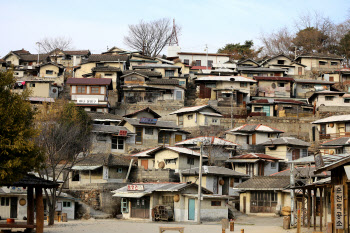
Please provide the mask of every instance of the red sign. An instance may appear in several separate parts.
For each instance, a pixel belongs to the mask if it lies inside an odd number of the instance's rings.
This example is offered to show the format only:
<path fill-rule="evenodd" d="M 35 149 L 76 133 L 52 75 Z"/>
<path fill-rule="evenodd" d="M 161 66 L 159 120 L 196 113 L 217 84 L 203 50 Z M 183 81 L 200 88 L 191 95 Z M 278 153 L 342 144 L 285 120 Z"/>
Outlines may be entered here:
<path fill-rule="evenodd" d="M 128 185 L 127 188 L 128 191 L 144 191 L 144 185 Z"/>
<path fill-rule="evenodd" d="M 127 136 L 127 131 L 125 130 L 120 130 L 118 136 Z"/>

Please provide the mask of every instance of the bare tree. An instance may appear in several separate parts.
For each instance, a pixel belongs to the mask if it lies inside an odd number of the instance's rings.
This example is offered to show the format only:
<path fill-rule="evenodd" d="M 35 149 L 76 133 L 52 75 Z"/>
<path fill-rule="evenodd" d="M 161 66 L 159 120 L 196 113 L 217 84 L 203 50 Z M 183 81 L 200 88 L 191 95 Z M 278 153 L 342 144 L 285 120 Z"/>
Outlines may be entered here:
<path fill-rule="evenodd" d="M 53 59 L 53 62 L 57 63 L 57 57 L 60 51 L 62 51 L 67 50 L 72 48 L 72 42 L 71 38 L 61 37 L 47 37 L 45 38 L 44 38 L 37 43 L 39 47 L 39 51 L 42 51 L 47 54 L 50 54 Z"/>
<path fill-rule="evenodd" d="M 281 28 L 276 31 L 269 34 L 263 34 L 259 37 L 264 46 L 263 48 L 263 52 L 262 53 L 266 56 L 272 56 L 280 54 L 288 55 L 292 55 L 293 53 L 293 45 L 292 40 L 294 35 L 293 35 L 287 27 L 282 27 L 284 28 Z"/>
<path fill-rule="evenodd" d="M 75 164 L 83 159 L 88 154 L 91 143 L 91 139 L 90 134 L 91 130 L 89 118 L 83 109 L 79 109 L 72 104 L 64 100 L 57 100 L 54 104 L 44 106 L 37 118 L 37 126 L 41 133 L 37 139 L 37 143 L 43 150 L 45 154 L 46 162 L 43 169 L 38 173 L 42 178 L 49 179 L 56 183 L 64 183 L 57 189 L 45 190 L 45 192 L 49 209 L 49 225 L 54 225 L 54 215 L 57 198 L 61 193 L 65 183 L 68 179 L 68 173 Z"/>
<path fill-rule="evenodd" d="M 144 52 L 142 54 L 152 57 L 156 57 L 164 48 L 168 44 L 171 39 L 174 39 L 175 35 L 174 31 L 175 30 L 178 36 L 180 32 L 180 26 L 175 25 L 174 29 L 171 23 L 170 19 L 166 18 L 161 19 L 149 22 L 140 21 L 139 24 L 133 25 L 129 25 L 129 31 L 128 36 L 124 37 L 124 41 L 126 45 L 133 49 Z"/>

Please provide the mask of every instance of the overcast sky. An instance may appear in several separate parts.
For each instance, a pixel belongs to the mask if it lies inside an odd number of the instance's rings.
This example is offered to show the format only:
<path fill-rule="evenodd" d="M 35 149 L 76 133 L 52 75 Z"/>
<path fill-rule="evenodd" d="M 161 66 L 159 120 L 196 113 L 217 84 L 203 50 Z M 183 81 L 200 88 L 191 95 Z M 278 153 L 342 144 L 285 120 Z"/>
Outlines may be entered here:
<path fill-rule="evenodd" d="M 112 0 L 108 1 L 68 0 L 52 1 L 44 0 L 0 0 L 0 57 L 4 56 L 11 50 L 17 50 L 23 48 L 37 54 L 35 43 L 45 37 L 65 36 L 72 39 L 74 49 L 89 49 L 93 53 L 100 53 L 114 46 L 128 49 L 122 39 L 128 33 L 128 24 L 135 24 L 142 20 L 148 21 L 165 17 L 176 19 L 176 23 L 183 28 L 179 40 L 182 51 L 204 52 L 205 44 L 208 44 L 209 52 L 215 52 L 227 43 L 242 43 L 246 40 L 254 40 L 255 44 L 259 44 L 259 37 L 262 32 L 270 32 L 286 25 L 293 29 L 293 22 L 300 14 L 309 10 L 315 10 L 323 13 L 337 23 L 344 21 L 349 13 L 350 5 L 350 0 L 238 0 L 136 0 L 122 1 Z"/>

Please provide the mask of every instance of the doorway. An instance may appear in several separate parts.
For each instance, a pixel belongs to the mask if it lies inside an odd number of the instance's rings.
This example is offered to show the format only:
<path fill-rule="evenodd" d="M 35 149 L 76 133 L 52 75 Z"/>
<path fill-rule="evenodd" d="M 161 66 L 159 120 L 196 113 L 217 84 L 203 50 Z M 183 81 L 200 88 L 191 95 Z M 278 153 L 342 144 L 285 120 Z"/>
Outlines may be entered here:
<path fill-rule="evenodd" d="M 188 199 L 188 220 L 195 220 L 195 199 Z"/>
<path fill-rule="evenodd" d="M 148 197 L 143 197 L 145 198 L 131 199 L 131 218 L 138 218 L 149 219 L 150 205 L 150 198 Z"/>
<path fill-rule="evenodd" d="M 11 202 L 10 211 L 10 218 L 17 218 L 17 208 L 18 198 L 16 197 L 11 197 L 11 199 L 10 204 Z"/>

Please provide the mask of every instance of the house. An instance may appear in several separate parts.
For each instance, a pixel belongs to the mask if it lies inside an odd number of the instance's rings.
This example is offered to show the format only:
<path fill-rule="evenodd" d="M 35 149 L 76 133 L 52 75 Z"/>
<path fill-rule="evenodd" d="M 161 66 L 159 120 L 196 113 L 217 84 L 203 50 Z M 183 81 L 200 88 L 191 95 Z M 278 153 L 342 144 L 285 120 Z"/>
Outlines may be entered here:
<path fill-rule="evenodd" d="M 293 78 L 289 77 L 279 77 L 273 76 L 267 77 L 259 76 L 255 76 L 254 79 L 258 82 L 257 84 L 258 88 L 256 93 L 252 96 L 267 97 L 273 97 L 275 98 L 280 97 L 284 97 L 291 98 L 292 96 L 292 84 L 294 80 Z"/>
<path fill-rule="evenodd" d="M 250 153 L 248 154 L 239 155 L 229 158 L 226 162 L 226 166 L 229 166 L 233 170 L 240 173 L 249 175 L 250 177 L 259 176 L 266 176 L 270 175 L 279 171 L 279 160 L 283 160 L 282 159 L 268 155 L 260 153 Z"/>
<path fill-rule="evenodd" d="M 298 159 L 304 157 L 308 156 L 308 149 L 310 146 L 310 144 L 306 142 L 296 138 L 292 137 L 278 137 L 280 138 L 271 139 L 265 142 L 259 144 L 257 145 L 264 146 L 265 146 L 265 154 L 282 159 L 284 161 L 290 161 Z"/>
<path fill-rule="evenodd" d="M 202 166 L 202 187 L 206 188 L 215 194 L 222 195 L 236 196 L 238 194 L 232 189 L 236 186 L 244 181 L 250 177 L 244 173 L 241 173 L 224 167 L 212 166 Z M 198 184 L 199 168 L 195 166 L 194 168 L 182 170 L 178 175 L 182 176 L 181 180 L 184 182 L 190 182 Z"/>
<path fill-rule="evenodd" d="M 11 51 L 5 56 L 1 59 L 5 60 L 7 65 L 16 67 L 20 66 L 24 67 L 33 68 L 38 65 L 42 63 L 50 61 L 49 60 L 49 56 L 46 54 L 31 54 L 29 51 L 22 49 L 21 50 Z"/>
<path fill-rule="evenodd" d="M 240 66 L 238 66 L 237 69 L 238 75 L 250 78 L 252 78 L 256 76 L 260 76 L 283 77 L 286 72 L 286 70 L 285 69 L 277 68 L 273 68 L 259 67 L 242 65 Z"/>
<path fill-rule="evenodd" d="M 209 76 L 205 77 L 200 77 L 195 79 L 195 83 L 199 86 L 199 98 L 203 99 L 207 98 L 216 102 L 217 102 L 218 106 L 243 106 L 250 101 L 250 96 L 251 90 L 256 81 L 252 79 L 240 76 Z"/>
<path fill-rule="evenodd" d="M 345 136 L 330 140 L 325 142 L 321 144 L 320 151 L 323 154 L 321 155 L 326 155 L 331 154 L 329 155 L 346 154 L 350 154 L 350 134 L 349 132 L 349 136 Z"/>
<path fill-rule="evenodd" d="M 279 54 L 279 55 L 274 56 L 265 60 L 261 63 L 261 67 L 274 68 L 278 68 L 285 69 L 287 75 L 298 76 L 303 76 L 305 72 L 304 73 L 304 68 L 307 66 L 295 61 L 289 57 L 283 54 Z"/>
<path fill-rule="evenodd" d="M 301 165 L 295 166 L 294 164 L 293 174 L 295 179 L 298 180 L 308 180 L 304 183 L 308 184 L 312 183 L 307 179 L 311 179 L 313 183 L 314 182 L 318 180 L 330 177 L 330 172 L 324 172 L 317 174 L 315 173 L 316 169 L 315 165 L 309 166 L 311 165 L 304 165 L 306 166 Z M 290 168 L 285 169 L 285 170 L 277 172 L 271 175 L 272 176 L 277 176 L 290 177 L 291 173 Z"/>
<path fill-rule="evenodd" d="M 170 115 L 176 115 L 177 117 L 177 125 L 184 128 L 188 127 L 209 126 L 219 126 L 220 124 L 220 118 L 223 117 L 220 112 L 211 106 L 209 105 L 204 105 L 200 106 L 188 107 L 182 108 L 169 114 Z"/>
<path fill-rule="evenodd" d="M 92 53 L 88 50 L 65 50 L 55 49 L 49 53 L 49 55 L 51 62 L 62 65 L 63 66 L 69 68 L 67 67 L 72 67 L 80 65 L 80 64 L 88 58 L 91 54 Z"/>
<path fill-rule="evenodd" d="M 158 72 L 162 74 L 162 77 L 176 77 L 180 76 L 181 70 L 181 66 L 177 66 L 170 64 L 156 64 L 150 63 L 152 64 L 145 63 L 147 64 L 135 65 L 132 67 L 134 71 L 140 70 L 144 70 L 144 69 L 153 71 Z"/>
<path fill-rule="evenodd" d="M 118 115 L 102 112 L 87 112 L 92 121 L 93 124 L 96 125 L 112 125 L 116 126 L 122 121 L 123 117 Z"/>
<path fill-rule="evenodd" d="M 312 131 L 314 141 L 321 141 L 325 139 L 333 139 L 338 138 L 344 136 L 349 136 L 350 134 L 350 115 L 339 115 L 335 116 L 332 116 L 318 120 L 317 120 L 311 123 L 317 125 L 316 127 L 313 127 L 313 133 Z"/>
<path fill-rule="evenodd" d="M 330 90 L 331 86 L 335 84 L 335 82 L 332 82 L 324 80 L 316 80 L 298 79 L 294 79 L 294 83 L 293 92 L 294 92 L 293 96 L 296 98 L 308 98 L 315 92 L 319 91 Z"/>
<path fill-rule="evenodd" d="M 340 77 L 339 72 L 336 72 L 336 70 L 341 68 L 341 63 L 344 58 L 340 56 L 333 54 L 311 53 L 306 53 L 299 55 L 295 60 L 295 61 L 304 65 L 305 65 L 305 74 L 309 77 L 321 77 L 325 80 L 333 82 L 339 82 L 340 80 L 339 75 Z"/>
<path fill-rule="evenodd" d="M 127 178 L 128 169 L 136 166 L 131 160 L 130 156 L 117 155 L 107 154 L 91 154 L 76 163 L 71 168 L 69 172 L 69 176 L 68 181 L 69 189 L 78 189 L 89 184 L 104 183 L 123 183 Z"/>
<path fill-rule="evenodd" d="M 110 106 L 108 100 L 108 90 L 112 90 L 112 80 L 103 78 L 69 78 L 65 84 L 70 85 L 71 102 L 72 100 L 78 107 L 83 107 L 85 111 L 100 112 L 107 112 Z"/>
<path fill-rule="evenodd" d="M 135 134 L 129 131 L 126 127 L 120 126 L 111 125 L 97 124 L 92 125 L 92 144 L 91 153 L 103 153 L 124 154 L 128 154 L 129 150 L 129 145 L 134 145 L 134 138 Z"/>
<path fill-rule="evenodd" d="M 318 91 L 313 93 L 308 99 L 309 103 L 314 105 L 317 109 L 320 106 L 350 106 L 350 99 L 349 95 L 346 95 L 347 98 L 344 98 L 345 92 L 333 91 L 327 90 L 323 90 L 325 91 Z"/>
<path fill-rule="evenodd" d="M 288 117 L 292 117 L 311 116 L 313 112 L 313 106 L 308 104 L 304 102 L 290 98 L 288 99 L 260 99 L 254 100 L 247 104 L 251 106 L 251 111 L 250 116 L 271 116 Z"/>
<path fill-rule="evenodd" d="M 24 220 L 28 218 L 27 207 L 28 201 L 26 188 L 21 187 L 9 186 L 8 187 L 2 186 L 0 189 L 0 215 L 2 219 L 12 218 L 18 220 Z M 67 214 L 67 219 L 74 220 L 75 218 L 75 207 L 76 199 L 66 193 L 61 192 L 61 194 L 57 196 L 56 207 L 56 211 L 60 213 L 61 216 L 63 212 Z M 49 208 L 48 203 L 45 194 L 43 199 L 44 207 L 44 215 L 47 216 Z M 35 198 L 35 191 L 34 196 Z M 36 201 L 36 199 L 33 200 Z"/>
<path fill-rule="evenodd" d="M 155 58 L 150 57 L 137 52 L 130 52 L 130 65 L 129 69 L 133 69 L 134 66 L 146 65 L 151 64 L 161 64 L 163 63 L 159 60 Z M 169 64 L 171 63 L 167 63 L 165 64 Z M 121 54 L 120 52 L 119 54 Z"/>
<path fill-rule="evenodd" d="M 193 183 L 171 183 L 133 183 L 119 189 L 112 191 L 114 193 L 113 197 L 121 197 L 121 207 L 123 218 L 126 219 L 140 218 L 151 221 L 152 217 L 153 208 L 159 205 L 163 205 L 168 206 L 167 209 L 173 218 L 172 220 L 176 222 L 195 222 L 197 218 L 196 208 L 198 193 L 198 186 Z M 219 195 L 214 195 L 208 190 L 202 187 L 201 211 L 200 212 L 202 221 L 219 221 L 228 217 L 228 207 L 226 204 L 226 200 L 230 197 Z"/>
<path fill-rule="evenodd" d="M 36 79 L 32 79 L 34 80 L 29 80 L 25 81 L 25 89 L 28 89 L 30 92 L 30 97 L 34 97 L 51 98 L 58 98 L 59 94 L 59 93 L 62 89 L 62 86 L 57 85 L 57 84 L 54 80 L 48 79 L 50 80 Z"/>
<path fill-rule="evenodd" d="M 190 169 L 194 167 L 198 167 L 200 160 L 200 153 L 190 149 L 181 147 L 169 146 L 166 147 L 162 146 L 158 146 L 158 147 L 143 151 L 136 154 L 132 155 L 132 157 L 138 158 L 138 166 L 143 168 L 147 170 L 148 169 L 168 169 L 175 170 L 177 173 L 179 170 Z M 207 157 L 204 154 L 203 157 Z"/>
<path fill-rule="evenodd" d="M 63 85 L 64 81 L 64 77 L 63 77 L 65 69 L 62 65 L 60 65 L 50 62 L 46 63 L 44 63 L 39 65 L 39 77 L 43 79 L 48 79 L 55 80 L 55 82 L 61 85 Z"/>
<path fill-rule="evenodd" d="M 284 131 L 276 129 L 266 125 L 258 124 L 245 124 L 245 125 L 237 127 L 236 128 L 225 131 L 226 140 L 237 143 L 241 146 L 242 149 L 248 150 L 252 150 L 259 149 L 255 146 L 272 138 L 278 138 Z"/>
<path fill-rule="evenodd" d="M 291 203 L 290 192 L 287 190 L 290 186 L 290 178 L 281 176 L 256 176 L 236 186 L 235 189 L 238 189 L 240 193 L 240 211 L 245 214 L 252 215 L 272 215 L 279 214 L 283 207 L 287 206 L 291 207 Z"/>
<path fill-rule="evenodd" d="M 238 67 L 239 66 L 242 67 L 242 66 L 249 67 L 259 67 L 260 65 L 260 64 L 252 59 L 246 58 L 248 59 L 245 59 L 241 60 L 236 63 Z"/>
<path fill-rule="evenodd" d="M 122 71 L 126 70 L 128 68 L 129 64 L 129 56 L 127 55 L 119 55 L 99 54 L 91 54 L 86 61 L 86 62 L 77 67 L 74 68 L 74 77 L 77 78 L 92 76 L 93 71 L 91 70 L 96 67 L 107 66 L 118 68 Z"/>
<path fill-rule="evenodd" d="M 123 126 L 135 135 L 130 139 L 133 143 L 129 145 L 129 148 L 133 148 L 139 150 L 143 150 L 147 148 L 151 148 L 155 147 L 159 145 L 166 145 L 173 146 L 177 142 L 179 142 L 185 139 L 188 132 L 183 130 L 172 121 L 164 121 L 157 119 L 161 116 L 149 108 L 145 108 L 130 114 L 125 115 L 119 126 Z"/>
<path fill-rule="evenodd" d="M 94 67 L 91 69 L 92 73 L 92 77 L 99 78 L 103 78 L 112 79 L 113 86 L 113 90 L 117 90 L 118 88 L 117 83 L 118 85 L 118 77 L 121 76 L 117 74 L 121 73 L 121 69 L 120 68 L 107 65 L 105 66 L 100 66 Z"/>
<path fill-rule="evenodd" d="M 188 148 L 200 153 L 200 143 L 202 146 L 203 152 L 208 158 L 208 163 L 211 165 L 215 164 L 216 165 L 220 165 L 229 158 L 236 154 L 236 150 L 240 145 L 217 137 L 211 136 L 212 137 L 205 136 L 201 136 L 182 141 L 175 144 L 177 146 Z"/>

